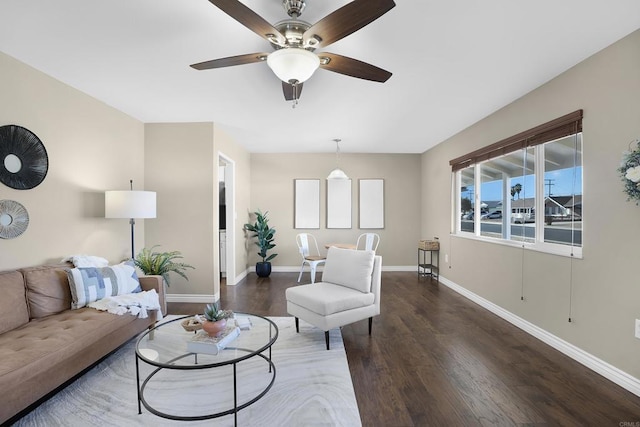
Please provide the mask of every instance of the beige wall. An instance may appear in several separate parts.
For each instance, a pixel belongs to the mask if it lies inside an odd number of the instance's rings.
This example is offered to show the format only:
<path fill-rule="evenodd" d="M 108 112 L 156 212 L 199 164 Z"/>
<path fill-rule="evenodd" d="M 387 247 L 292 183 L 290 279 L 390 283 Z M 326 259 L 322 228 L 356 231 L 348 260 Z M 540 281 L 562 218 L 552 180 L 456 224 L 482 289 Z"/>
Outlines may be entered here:
<path fill-rule="evenodd" d="M 196 269 L 187 271 L 188 281 L 172 273 L 171 285 L 167 294 L 208 295 L 212 297 L 217 289 L 214 283 L 214 233 L 218 232 L 214 224 L 214 213 L 217 209 L 217 182 L 215 176 L 217 164 L 214 158 L 213 142 L 214 136 L 213 123 L 162 123 L 164 124 L 145 124 L 145 177 L 148 190 L 157 192 L 157 219 L 148 220 L 145 238 L 147 246 L 160 245 L 159 250 L 166 251 L 179 250 L 184 257 L 184 262 L 193 265 Z"/>
<path fill-rule="evenodd" d="M 157 191 L 158 219 L 136 220 L 136 253 L 144 247 L 159 244 L 161 250 L 181 250 L 185 257 L 184 261 L 198 267 L 188 273 L 190 281 L 174 276 L 169 294 L 207 297 L 219 291 L 218 271 L 217 204 L 217 148 L 214 153 L 214 138 L 222 151 L 236 162 L 236 205 L 245 213 L 249 208 L 249 153 L 211 123 L 171 124 L 144 124 L 0 52 L 0 125 L 15 124 L 28 128 L 40 138 L 48 152 L 49 170 L 44 182 L 32 190 L 14 190 L 0 183 L 0 199 L 14 200 L 24 205 L 30 216 L 30 224 L 25 233 L 14 239 L 0 239 L 0 270 L 60 261 L 65 256 L 82 253 L 102 256 L 115 263 L 130 256 L 130 227 L 127 219 L 104 219 L 104 190 L 128 190 L 130 178 L 137 190 Z M 243 234 L 239 232 L 236 239 L 236 271 L 239 275 L 246 270 L 246 253 Z M 145 186 L 145 164 L 148 180 Z"/>
<path fill-rule="evenodd" d="M 178 250 L 182 252 L 185 262 L 197 268 L 187 271 L 188 281 L 176 275 L 172 275 L 172 281 L 168 292 L 170 301 L 205 301 L 218 297 L 220 282 L 218 208 L 219 199 L 218 186 L 218 155 L 222 153 L 235 163 L 235 198 L 236 208 L 246 212 L 249 198 L 249 154 L 213 123 L 164 123 L 145 125 L 145 160 L 147 189 L 158 193 L 158 218 L 148 221 L 145 238 L 148 246 L 161 245 L 158 249 L 166 251 Z M 246 252 L 244 248 L 244 237 L 236 224 L 236 275 L 240 275 L 246 271 Z"/>
<path fill-rule="evenodd" d="M 0 199 L 14 200 L 25 206 L 31 220 L 25 233 L 14 239 L 0 239 L 0 270 L 60 261 L 65 256 L 82 253 L 102 256 L 115 263 L 130 255 L 130 231 L 128 219 L 104 219 L 104 190 L 125 190 L 129 188 L 129 179 L 133 179 L 136 189 L 144 189 L 144 129 L 143 124 L 108 106 L 0 52 L 0 125 L 15 124 L 29 129 L 39 137 L 47 150 L 49 161 L 48 175 L 40 185 L 30 190 L 14 190 L 0 183 Z M 144 243 L 145 220 L 139 220 L 136 226 L 136 244 L 141 247 Z"/>
<path fill-rule="evenodd" d="M 273 251 L 279 255 L 272 261 L 274 268 L 298 267 L 301 261 L 295 241 L 296 233 L 309 232 L 316 236 L 322 253 L 326 253 L 323 244 L 331 242 L 355 243 L 361 232 L 372 231 L 382 236 L 378 252 L 383 258 L 383 267 L 398 267 L 415 266 L 417 242 L 420 238 L 420 155 L 404 154 L 340 154 L 340 166 L 352 180 L 352 229 L 326 229 L 326 177 L 336 164 L 335 154 L 255 154 L 251 156 L 251 196 L 250 213 L 258 208 L 269 213 L 270 225 L 276 229 L 276 247 Z M 378 230 L 362 230 L 358 228 L 358 178 L 383 178 L 385 188 L 385 228 Z M 320 229 L 310 230 L 294 229 L 294 179 L 320 179 Z M 249 266 L 253 266 L 258 259 L 256 246 L 252 244 L 249 248 Z M 249 212 L 239 212 L 239 223 L 249 222 Z"/>
<path fill-rule="evenodd" d="M 584 109 L 584 162 L 583 259 L 572 259 L 455 237 L 444 238 L 441 253 L 450 255 L 450 262 L 441 272 L 446 278 L 630 374 L 640 379 L 640 340 L 634 338 L 634 320 L 640 317 L 640 289 L 637 264 L 637 244 L 640 240 L 640 207 L 626 201 L 617 172 L 622 153 L 634 139 L 640 138 L 640 30 L 630 35 L 525 96 L 425 153 L 422 157 L 422 187 L 423 234 L 446 236 L 450 230 L 451 206 L 449 160 L 473 150 L 578 109 Z"/>

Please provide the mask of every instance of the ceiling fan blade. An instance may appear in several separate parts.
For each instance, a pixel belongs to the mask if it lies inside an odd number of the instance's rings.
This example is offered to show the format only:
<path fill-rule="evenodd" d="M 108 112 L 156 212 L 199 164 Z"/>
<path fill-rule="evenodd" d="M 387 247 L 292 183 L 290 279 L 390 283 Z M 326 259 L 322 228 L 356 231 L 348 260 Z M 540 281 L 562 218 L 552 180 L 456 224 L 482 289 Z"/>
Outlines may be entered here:
<path fill-rule="evenodd" d="M 392 73 L 375 66 L 352 58 L 330 53 L 323 52 L 318 55 L 320 59 L 320 67 L 323 69 L 358 78 L 378 82 L 386 82 L 392 75 Z"/>
<path fill-rule="evenodd" d="M 249 29 L 270 42 L 283 46 L 286 42 L 286 38 L 274 27 L 268 22 L 238 0 L 209 0 L 211 3 Z"/>
<path fill-rule="evenodd" d="M 303 83 L 298 83 L 296 88 L 293 87 L 295 86 L 285 82 L 282 82 L 282 86 L 285 99 L 285 100 L 290 101 L 296 100 L 299 99 L 302 91 L 303 85 Z M 295 91 L 293 90 L 297 90 L 297 94 Z"/>
<path fill-rule="evenodd" d="M 303 34 L 303 38 L 305 46 L 321 46 L 325 47 L 349 35 L 367 25 L 381 16 L 395 6 L 394 0 L 355 0 L 331 13 L 313 25 Z"/>
<path fill-rule="evenodd" d="M 203 70 L 219 68 L 246 64 L 265 61 L 269 53 L 251 53 L 253 54 L 248 54 L 229 57 L 222 58 L 189 65 L 196 70 Z"/>

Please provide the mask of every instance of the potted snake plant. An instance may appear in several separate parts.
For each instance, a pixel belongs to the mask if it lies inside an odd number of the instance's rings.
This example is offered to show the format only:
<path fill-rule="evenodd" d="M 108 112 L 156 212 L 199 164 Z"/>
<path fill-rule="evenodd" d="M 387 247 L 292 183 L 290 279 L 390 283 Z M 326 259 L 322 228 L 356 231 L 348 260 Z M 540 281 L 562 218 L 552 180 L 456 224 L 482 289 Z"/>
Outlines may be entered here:
<path fill-rule="evenodd" d="M 256 272 L 259 277 L 268 277 L 271 272 L 271 260 L 277 256 L 277 254 L 273 254 L 269 255 L 268 252 L 276 246 L 274 242 L 274 237 L 276 230 L 268 225 L 268 220 L 267 216 L 268 212 L 263 213 L 259 210 L 253 213 L 256 217 L 256 220 L 254 224 L 248 223 L 244 225 L 244 230 L 255 233 L 250 237 L 256 237 L 257 239 L 255 243 L 259 248 L 258 255 L 261 257 L 262 261 L 256 263 Z"/>

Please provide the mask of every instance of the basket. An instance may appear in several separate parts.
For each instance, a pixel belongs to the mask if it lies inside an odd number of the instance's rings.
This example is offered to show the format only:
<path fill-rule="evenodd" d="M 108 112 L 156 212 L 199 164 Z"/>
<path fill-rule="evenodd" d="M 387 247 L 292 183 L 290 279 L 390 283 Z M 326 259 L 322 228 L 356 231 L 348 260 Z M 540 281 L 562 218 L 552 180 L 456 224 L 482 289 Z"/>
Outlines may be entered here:
<path fill-rule="evenodd" d="M 419 240 L 418 248 L 424 250 L 439 250 L 439 243 L 438 241 L 430 240 Z"/>
<path fill-rule="evenodd" d="M 185 319 L 181 322 L 181 326 L 187 331 L 190 332 L 194 332 L 198 330 L 202 329 L 202 324 L 193 322 L 193 318 L 187 318 L 189 319 Z"/>

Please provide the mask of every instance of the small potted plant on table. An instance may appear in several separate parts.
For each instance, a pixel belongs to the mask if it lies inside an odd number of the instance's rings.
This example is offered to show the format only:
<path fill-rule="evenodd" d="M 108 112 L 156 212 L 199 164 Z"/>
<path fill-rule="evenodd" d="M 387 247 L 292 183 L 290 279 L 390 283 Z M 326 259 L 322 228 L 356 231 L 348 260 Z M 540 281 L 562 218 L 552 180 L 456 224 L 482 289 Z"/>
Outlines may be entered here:
<path fill-rule="evenodd" d="M 233 316 L 233 312 L 230 310 L 221 310 L 218 303 L 207 304 L 204 312 L 204 316 L 206 320 L 202 325 L 203 330 L 211 337 L 216 337 L 223 333 L 226 327 L 227 320 Z"/>

